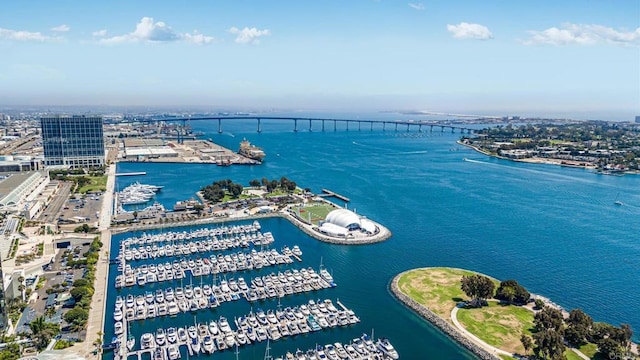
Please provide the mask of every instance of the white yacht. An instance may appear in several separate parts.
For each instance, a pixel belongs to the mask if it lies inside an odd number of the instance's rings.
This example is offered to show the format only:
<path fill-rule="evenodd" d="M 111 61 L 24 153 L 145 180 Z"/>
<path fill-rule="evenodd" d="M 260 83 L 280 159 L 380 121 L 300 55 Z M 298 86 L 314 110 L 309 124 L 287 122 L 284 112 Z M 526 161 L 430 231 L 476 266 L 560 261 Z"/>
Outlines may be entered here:
<path fill-rule="evenodd" d="M 168 328 L 166 333 L 167 341 L 171 343 L 175 343 L 177 340 L 177 331 L 175 327 L 171 327 L 169 328 Z"/>
<path fill-rule="evenodd" d="M 166 336 L 165 332 L 163 328 L 158 328 L 156 332 L 155 339 L 156 337 L 156 344 L 159 346 L 161 346 L 165 344 L 166 342 Z"/>
<path fill-rule="evenodd" d="M 155 347 L 155 343 L 154 338 L 152 333 L 144 333 L 141 337 L 141 348 L 144 349 Z"/>
<path fill-rule="evenodd" d="M 169 360 L 176 360 L 181 358 L 181 355 L 177 345 L 169 345 L 167 349 L 167 355 Z"/>
<path fill-rule="evenodd" d="M 397 352 L 393 346 L 391 344 L 388 339 L 384 338 L 379 338 L 376 343 L 378 349 L 384 354 L 394 360 L 399 358 L 399 356 Z"/>
<path fill-rule="evenodd" d="M 210 354 L 211 354 L 215 351 L 215 347 L 214 342 L 211 336 L 207 335 L 208 336 L 205 336 L 203 340 L 202 347 L 205 353 Z"/>

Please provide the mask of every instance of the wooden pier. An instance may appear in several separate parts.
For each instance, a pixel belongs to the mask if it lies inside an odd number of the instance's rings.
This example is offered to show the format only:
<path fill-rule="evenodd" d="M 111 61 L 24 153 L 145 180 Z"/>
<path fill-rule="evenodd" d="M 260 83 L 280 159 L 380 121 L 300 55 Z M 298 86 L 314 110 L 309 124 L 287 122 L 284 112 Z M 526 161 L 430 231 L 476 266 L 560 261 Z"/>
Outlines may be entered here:
<path fill-rule="evenodd" d="M 323 188 L 322 191 L 324 194 L 319 195 L 321 196 L 330 197 L 334 197 L 344 201 L 346 202 L 350 202 L 350 199 L 347 197 L 334 192 L 330 190 L 326 189 Z"/>

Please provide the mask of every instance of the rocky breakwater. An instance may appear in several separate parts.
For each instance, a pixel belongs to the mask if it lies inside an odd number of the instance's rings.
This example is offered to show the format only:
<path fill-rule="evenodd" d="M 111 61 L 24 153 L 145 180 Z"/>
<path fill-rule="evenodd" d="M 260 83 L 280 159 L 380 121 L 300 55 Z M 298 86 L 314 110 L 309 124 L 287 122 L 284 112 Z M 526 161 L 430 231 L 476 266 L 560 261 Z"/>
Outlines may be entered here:
<path fill-rule="evenodd" d="M 403 293 L 399 288 L 398 283 L 404 272 L 395 276 L 390 285 L 390 289 L 394 296 L 403 303 L 457 342 L 475 354 L 481 359 L 486 360 L 495 360 L 500 358 L 490 353 L 473 342 L 463 334 L 457 330 L 454 326 L 427 308 Z"/>

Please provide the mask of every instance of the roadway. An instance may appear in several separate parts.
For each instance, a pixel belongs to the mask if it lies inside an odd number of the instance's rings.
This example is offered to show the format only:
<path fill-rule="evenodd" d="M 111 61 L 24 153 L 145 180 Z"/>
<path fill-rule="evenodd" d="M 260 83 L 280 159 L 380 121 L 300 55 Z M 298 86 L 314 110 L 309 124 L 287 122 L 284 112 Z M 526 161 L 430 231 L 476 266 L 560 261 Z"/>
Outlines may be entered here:
<path fill-rule="evenodd" d="M 61 186 L 55 194 L 40 216 L 38 220 L 49 223 L 56 223 L 58 213 L 59 213 L 68 197 L 70 192 L 71 187 L 71 183 L 67 182 L 60 182 Z"/>

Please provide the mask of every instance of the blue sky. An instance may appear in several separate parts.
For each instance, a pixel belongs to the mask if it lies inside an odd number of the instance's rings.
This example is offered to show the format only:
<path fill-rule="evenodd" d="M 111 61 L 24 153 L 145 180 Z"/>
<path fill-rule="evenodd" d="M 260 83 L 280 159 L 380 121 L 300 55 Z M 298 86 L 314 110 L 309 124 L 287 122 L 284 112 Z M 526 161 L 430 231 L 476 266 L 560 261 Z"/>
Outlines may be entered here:
<path fill-rule="evenodd" d="M 7 105 L 33 104 L 90 105 L 160 105 L 258 108 L 408 110 L 552 113 L 568 112 L 640 114 L 640 4 L 637 0 L 601 1 L 391 1 L 387 0 L 321 1 L 89 1 L 25 1 L 3 1 L 0 5 L 0 103 Z"/>

